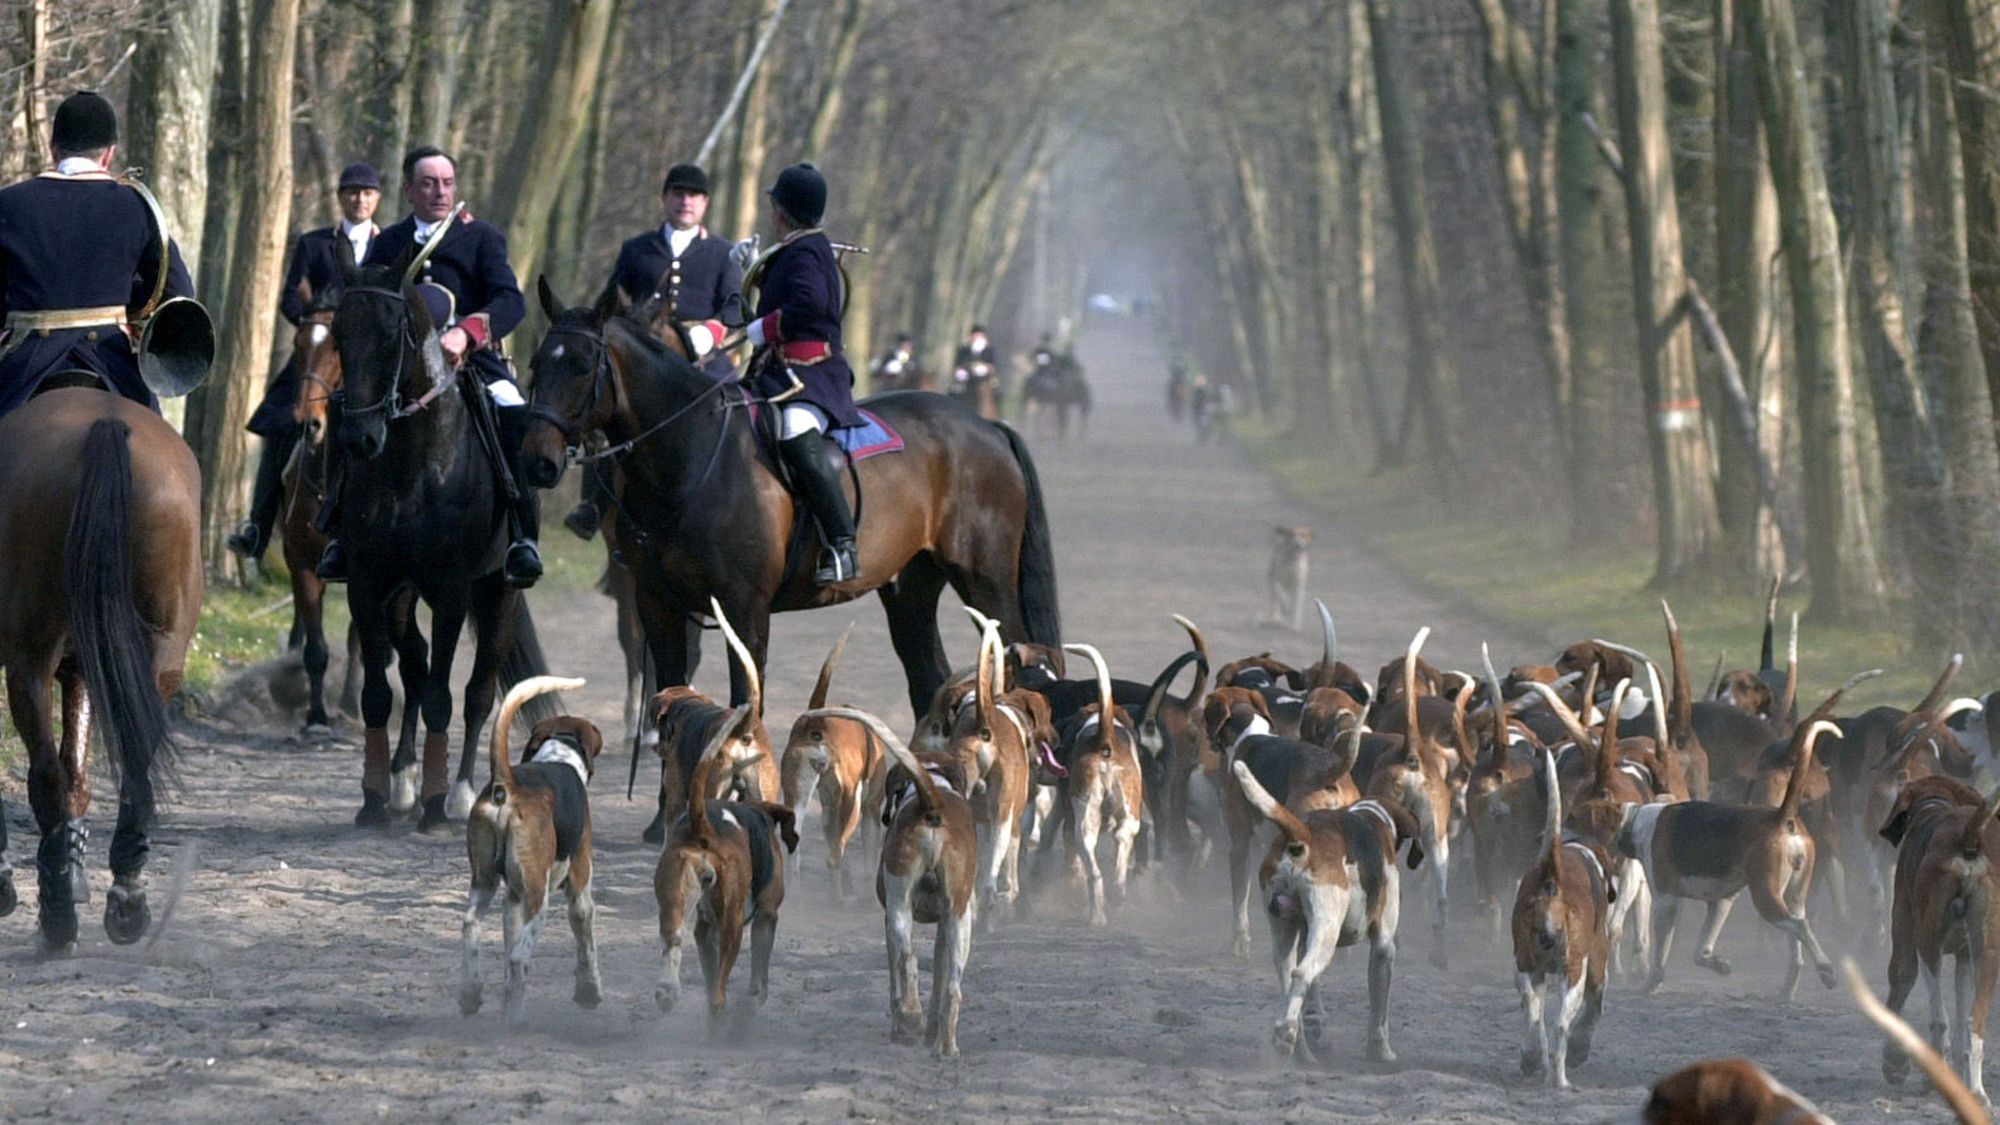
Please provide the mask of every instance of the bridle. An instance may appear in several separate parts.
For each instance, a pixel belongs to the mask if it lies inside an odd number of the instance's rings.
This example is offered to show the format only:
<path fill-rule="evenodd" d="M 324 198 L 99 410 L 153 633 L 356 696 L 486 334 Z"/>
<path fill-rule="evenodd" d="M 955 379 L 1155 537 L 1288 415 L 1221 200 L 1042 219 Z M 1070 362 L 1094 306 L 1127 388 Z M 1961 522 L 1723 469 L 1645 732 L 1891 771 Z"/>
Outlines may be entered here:
<path fill-rule="evenodd" d="M 595 356 L 591 365 L 590 386 L 582 410 L 574 419 L 544 403 L 531 403 L 529 417 L 549 423 L 562 435 L 565 445 L 565 464 L 586 465 L 603 460 L 621 458 L 641 443 L 661 432 L 693 411 L 712 396 L 722 395 L 725 410 L 739 405 L 744 401 L 721 393 L 733 383 L 718 379 L 681 407 L 632 437 L 594 452 L 583 450 L 584 426 L 595 413 L 604 389 L 615 377 L 610 364 L 608 343 L 601 332 L 574 325 L 557 324 L 549 328 L 544 337 L 565 336 L 585 340 L 595 347 Z M 619 397 L 614 385 L 612 395 Z"/>
<path fill-rule="evenodd" d="M 408 354 L 421 349 L 423 342 L 411 333 L 412 321 L 406 296 L 400 291 L 378 286 L 355 285 L 346 287 L 344 294 L 369 295 L 394 301 L 400 309 L 397 324 L 398 344 L 396 362 L 391 378 L 381 397 L 369 405 L 356 407 L 342 395 L 341 412 L 346 418 L 365 417 L 382 412 L 389 421 L 408 417 L 424 410 L 453 384 L 451 379 L 443 379 L 413 402 L 404 405 L 401 395 Z"/>

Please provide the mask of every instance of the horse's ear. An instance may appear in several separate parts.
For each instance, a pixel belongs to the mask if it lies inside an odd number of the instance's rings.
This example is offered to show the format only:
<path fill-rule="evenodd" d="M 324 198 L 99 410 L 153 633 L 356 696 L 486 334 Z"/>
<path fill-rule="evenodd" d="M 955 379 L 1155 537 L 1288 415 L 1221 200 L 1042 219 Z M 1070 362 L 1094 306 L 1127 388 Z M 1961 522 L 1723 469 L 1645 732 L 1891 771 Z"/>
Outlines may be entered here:
<path fill-rule="evenodd" d="M 624 311 L 624 299 L 615 280 L 607 283 L 594 303 L 593 312 L 595 323 L 600 328 L 613 317 Z"/>
<path fill-rule="evenodd" d="M 537 292 L 544 313 L 549 321 L 554 322 L 563 310 L 563 306 L 555 294 L 548 280 L 544 273 L 537 276 Z"/>

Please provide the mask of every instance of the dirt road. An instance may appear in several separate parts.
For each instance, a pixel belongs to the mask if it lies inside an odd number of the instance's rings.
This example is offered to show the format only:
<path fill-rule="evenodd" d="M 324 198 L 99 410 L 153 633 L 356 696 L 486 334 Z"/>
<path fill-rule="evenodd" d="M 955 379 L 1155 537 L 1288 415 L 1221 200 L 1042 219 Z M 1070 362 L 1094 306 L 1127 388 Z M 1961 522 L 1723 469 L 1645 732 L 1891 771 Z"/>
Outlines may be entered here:
<path fill-rule="evenodd" d="M 1808 982 L 1791 1008 L 1774 1002 L 1782 948 L 1744 908 L 1723 939 L 1738 971 L 1721 979 L 1689 964 L 1690 917 L 1665 991 L 1648 997 L 1615 980 L 1591 1061 L 1571 1071 L 1580 1091 L 1560 1096 L 1517 1077 L 1520 1021 L 1506 942 L 1466 914 L 1454 918 L 1452 969 L 1430 968 L 1427 910 L 1412 897 L 1391 1004 L 1396 1067 L 1364 1061 L 1365 956 L 1344 956 L 1330 972 L 1330 1065 L 1278 1063 L 1268 1045 L 1277 985 L 1261 946 L 1250 962 L 1230 957 L 1227 882 L 1217 868 L 1179 892 L 1149 876 L 1107 930 L 1090 931 L 1066 888 L 972 948 L 959 1061 L 889 1044 L 881 915 L 871 896 L 833 905 L 814 828 L 780 925 L 770 1003 L 712 1036 L 695 1009 L 660 1017 L 651 1001 L 660 950 L 649 878 L 656 852 L 637 841 L 651 805 L 623 800 L 624 751 L 608 752 L 594 788 L 604 1003 L 592 1013 L 569 1004 L 570 938 L 558 915 L 543 933 L 524 1030 L 505 1029 L 496 1007 L 464 1020 L 453 1003 L 466 866 L 460 837 L 355 831 L 359 750 L 350 742 L 298 744 L 280 723 L 239 730 L 220 723 L 186 728 L 185 783 L 155 844 L 154 887 L 164 884 L 181 848 L 197 848 L 196 870 L 177 915 L 151 954 L 111 947 L 99 927 L 110 814 L 101 802 L 91 852 L 95 892 L 78 957 L 49 963 L 35 954 L 31 830 L 15 785 L 8 805 L 26 905 L 0 928 L 0 1118 L 235 1122 L 378 1117 L 414 1121 L 700 1119 L 1153 1118 L 1598 1121 L 1642 1102 L 1651 1079 L 1696 1057 L 1750 1054 L 1843 1122 L 1944 1117 L 1922 1090 L 1883 1084 L 1876 1040 L 1846 999 Z M 1118 674 L 1147 679 L 1180 649 L 1170 612 L 1194 617 L 1223 659 L 1267 650 L 1303 661 L 1318 641 L 1256 627 L 1270 525 L 1312 520 L 1279 501 L 1229 449 L 1198 446 L 1164 421 L 1162 360 L 1140 334 L 1114 325 L 1085 340 L 1099 408 L 1086 444 L 1037 448 L 1055 521 L 1068 637 L 1100 644 Z M 1350 658 L 1371 668 L 1399 650 L 1416 624 L 1435 625 L 1434 659 L 1465 666 L 1486 639 L 1508 660 L 1545 655 L 1548 639 L 1495 635 L 1410 593 L 1379 565 L 1342 545 L 1341 528 L 1321 526 L 1312 584 L 1334 604 Z M 873 600 L 778 621 L 771 664 L 771 727 L 781 738 L 833 636 L 857 621 L 835 695 L 882 711 L 902 730 L 911 717 Z M 591 679 L 569 705 L 616 732 L 621 677 L 608 602 L 591 594 L 536 594 L 554 670 Z M 955 657 L 970 655 L 972 634 L 952 608 L 943 620 Z M 497 918 L 488 926 L 489 997 L 498 941 Z M 1871 979 L 1881 980 L 1882 954 L 1860 952 Z M 720 687 L 714 643 L 702 681 Z"/>

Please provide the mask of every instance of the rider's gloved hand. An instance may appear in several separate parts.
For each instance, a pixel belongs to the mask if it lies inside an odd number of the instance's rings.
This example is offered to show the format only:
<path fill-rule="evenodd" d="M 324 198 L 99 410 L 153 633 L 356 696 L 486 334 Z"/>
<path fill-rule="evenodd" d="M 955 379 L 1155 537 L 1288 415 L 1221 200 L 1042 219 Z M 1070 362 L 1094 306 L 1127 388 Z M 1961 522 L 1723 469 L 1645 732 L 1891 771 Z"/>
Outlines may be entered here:
<path fill-rule="evenodd" d="M 761 248 L 761 236 L 754 234 L 734 244 L 730 252 L 730 258 L 740 271 L 746 271 L 756 258 Z"/>

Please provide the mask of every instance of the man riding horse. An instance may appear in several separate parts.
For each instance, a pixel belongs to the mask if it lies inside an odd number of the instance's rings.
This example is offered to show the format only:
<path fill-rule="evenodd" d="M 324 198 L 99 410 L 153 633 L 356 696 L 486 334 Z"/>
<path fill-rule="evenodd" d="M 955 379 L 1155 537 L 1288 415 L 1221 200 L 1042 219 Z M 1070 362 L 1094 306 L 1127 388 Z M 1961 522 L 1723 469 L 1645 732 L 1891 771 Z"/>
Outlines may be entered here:
<path fill-rule="evenodd" d="M 0 310 L 5 316 L 6 335 L 0 346 L 0 415 L 19 407 L 54 374 L 85 371 L 116 393 L 158 410 L 158 400 L 142 379 L 129 328 L 133 316 L 166 297 L 190 297 L 194 290 L 177 245 L 170 242 L 165 272 L 160 265 L 162 237 L 149 197 L 108 170 L 117 145 L 117 117 L 111 103 L 93 91 L 73 93 L 58 106 L 51 131 L 55 168 L 0 191 Z"/>
<path fill-rule="evenodd" d="M 734 377 L 735 367 L 727 352 L 718 348 L 727 327 L 742 324 L 742 271 L 731 256 L 732 244 L 702 227 L 712 190 L 705 170 L 685 162 L 669 169 L 662 187 L 664 223 L 623 243 L 610 278 L 631 306 L 641 307 L 643 319 L 656 319 L 644 310 L 665 313 L 679 326 L 701 369 L 721 381 Z M 586 540 L 598 531 L 610 483 L 606 474 L 587 474 L 582 498 L 563 523 Z"/>
<path fill-rule="evenodd" d="M 348 248 L 344 260 L 349 266 L 363 261 L 380 230 L 372 219 L 381 197 L 379 172 L 371 164 L 356 162 L 342 170 L 337 192 L 342 218 L 337 224 L 304 232 L 295 245 L 280 296 L 280 312 L 296 330 L 312 304 L 337 284 L 344 274 L 342 243 Z M 271 377 L 262 400 L 245 428 L 263 439 L 249 515 L 226 542 L 230 549 L 244 558 L 260 558 L 267 548 L 284 494 L 283 475 L 304 429 L 295 417 L 299 382 L 293 359 Z"/>
<path fill-rule="evenodd" d="M 845 288 L 832 245 L 819 225 L 826 209 L 827 181 L 813 165 L 803 163 L 783 169 L 768 194 L 772 202 L 772 226 L 779 241 L 749 269 L 745 284 L 758 290 L 757 306 L 746 332 L 756 350 L 744 381 L 779 408 L 779 449 L 794 490 L 817 522 L 826 546 L 814 579 L 822 588 L 858 579 L 854 523 L 837 470 L 827 456 L 822 439 L 827 430 L 864 425 L 852 398 L 853 375 L 840 344 Z"/>
<path fill-rule="evenodd" d="M 978 388 L 986 381 L 997 378 L 1000 370 L 998 354 L 982 325 L 974 324 L 965 340 L 957 350 L 954 362 L 954 381 L 953 394 L 976 398 Z"/>
<path fill-rule="evenodd" d="M 203 594 L 199 549 L 200 473 L 187 446 L 161 418 L 148 378 L 161 373 L 157 352 L 143 371 L 128 327 L 138 319 L 157 329 L 157 310 L 194 289 L 150 193 L 108 171 L 117 145 L 117 119 L 111 103 L 92 91 L 64 99 L 52 120 L 53 169 L 0 191 L 0 306 L 7 330 L 0 344 L 0 492 L 0 646 L 15 731 L 27 746 L 29 798 L 41 836 L 36 863 L 41 936 L 49 953 L 69 953 L 77 938 L 76 905 L 89 897 L 83 862 L 91 795 L 87 764 L 93 725 L 120 780 L 118 818 L 108 855 L 115 882 L 106 897 L 105 925 L 112 940 L 125 945 L 144 936 L 149 918 L 142 880 L 155 801 L 172 749 L 165 703 L 178 687 Z M 162 393 L 183 393 L 206 372 L 204 359 L 195 372 L 167 371 Z M 0 855 L 0 916 L 15 908 L 10 867 Z M 7 845 L 0 813 L 0 851 Z"/>
<path fill-rule="evenodd" d="M 536 489 L 515 487 L 512 474 L 527 422 L 526 402 L 517 385 L 501 342 L 525 317 L 525 302 L 508 259 L 505 236 L 499 229 L 457 208 L 455 159 L 432 145 L 413 149 L 403 161 L 403 195 L 412 212 L 375 238 L 364 265 L 385 265 L 409 260 L 428 246 L 415 278 L 440 332 L 436 340 L 447 362 L 455 369 L 468 364 L 485 385 L 492 409 L 474 408 L 475 425 L 485 428 L 502 494 L 512 496 L 513 537 L 504 558 L 504 574 L 510 586 L 528 588 L 544 573 L 538 549 L 539 507 Z M 347 581 L 348 571 L 345 547 L 338 538 L 330 540 L 317 569 L 327 581 Z M 336 527 L 341 490 L 338 471 L 318 520 L 324 531 Z"/>

